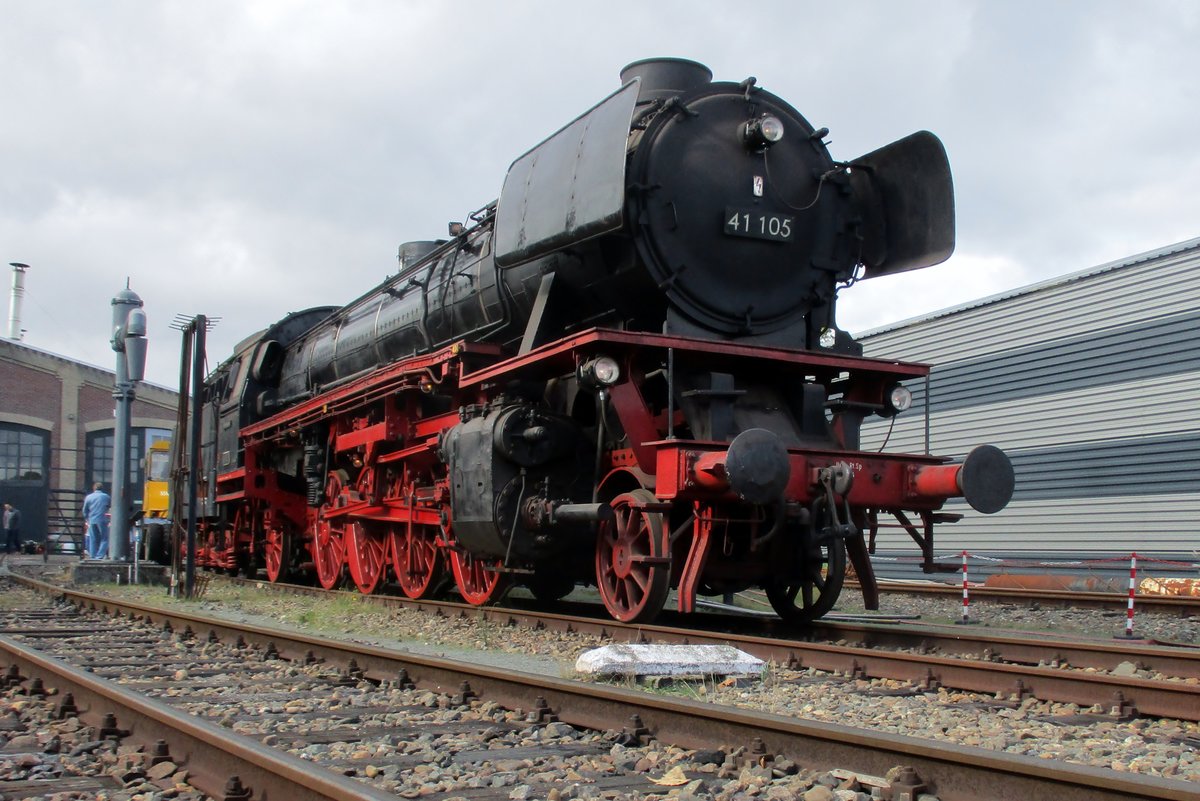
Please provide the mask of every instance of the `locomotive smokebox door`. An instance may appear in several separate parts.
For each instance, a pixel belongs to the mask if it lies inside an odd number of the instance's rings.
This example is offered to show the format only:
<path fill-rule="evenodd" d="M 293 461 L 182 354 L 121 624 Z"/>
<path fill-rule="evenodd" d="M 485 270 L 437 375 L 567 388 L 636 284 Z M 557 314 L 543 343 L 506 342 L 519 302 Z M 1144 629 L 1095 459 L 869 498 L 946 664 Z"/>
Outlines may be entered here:
<path fill-rule="evenodd" d="M 495 262 L 500 268 L 516 265 L 621 227 L 625 193 L 626 146 L 640 81 L 635 79 L 518 159 L 509 167 L 497 206 Z"/>

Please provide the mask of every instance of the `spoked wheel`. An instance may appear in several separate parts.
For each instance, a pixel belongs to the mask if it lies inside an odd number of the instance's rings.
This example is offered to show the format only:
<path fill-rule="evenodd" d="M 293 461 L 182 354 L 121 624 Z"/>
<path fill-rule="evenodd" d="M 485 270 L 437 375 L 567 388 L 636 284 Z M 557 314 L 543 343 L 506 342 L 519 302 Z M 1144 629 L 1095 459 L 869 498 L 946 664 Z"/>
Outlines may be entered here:
<path fill-rule="evenodd" d="M 327 520 L 321 519 L 317 522 L 313 544 L 313 558 L 319 584 L 326 589 L 335 589 L 343 583 L 345 571 L 345 553 L 344 530 L 340 521 L 332 524 Z"/>
<path fill-rule="evenodd" d="M 501 598 L 508 587 L 508 580 L 498 569 L 501 565 L 501 560 L 491 560 L 479 559 L 464 551 L 455 549 L 450 551 L 449 557 L 457 588 L 464 600 L 473 605 L 483 605 Z"/>
<path fill-rule="evenodd" d="M 388 539 L 383 534 L 368 530 L 362 522 L 351 522 L 345 528 L 345 547 L 350 576 L 361 593 L 370 594 L 374 592 L 382 585 L 388 562 Z"/>
<path fill-rule="evenodd" d="M 285 581 L 289 578 L 291 557 L 291 533 L 284 527 L 278 527 L 269 528 L 265 535 L 263 548 L 266 573 L 269 581 L 276 583 Z"/>
<path fill-rule="evenodd" d="M 318 511 L 311 544 L 312 556 L 319 584 L 326 589 L 334 589 L 341 585 L 344 579 L 345 567 L 344 518 L 335 518 L 331 521 L 328 516 L 336 507 L 342 494 L 343 481 L 341 471 L 331 471 L 328 477 L 325 496 L 326 502 Z"/>
<path fill-rule="evenodd" d="M 823 543 L 811 542 L 800 547 L 798 574 L 766 587 L 766 594 L 771 605 L 784 621 L 797 625 L 808 624 L 829 612 L 837 601 L 844 581 L 846 566 L 846 549 L 844 541 L 837 537 L 832 537 Z"/>
<path fill-rule="evenodd" d="M 669 538 L 662 513 L 645 511 L 641 506 L 658 502 L 652 492 L 640 489 L 617 496 L 611 503 L 614 513 L 613 520 L 600 523 L 595 562 L 597 584 L 603 603 L 612 617 L 626 623 L 648 622 L 658 615 L 664 604 L 670 587 Z"/>
<path fill-rule="evenodd" d="M 393 526 L 389 533 L 393 569 L 401 588 L 407 597 L 415 599 L 425 597 L 433 583 L 433 579 L 439 571 L 439 550 L 436 543 L 436 534 L 431 527 L 413 525 L 411 529 L 407 526 Z"/>

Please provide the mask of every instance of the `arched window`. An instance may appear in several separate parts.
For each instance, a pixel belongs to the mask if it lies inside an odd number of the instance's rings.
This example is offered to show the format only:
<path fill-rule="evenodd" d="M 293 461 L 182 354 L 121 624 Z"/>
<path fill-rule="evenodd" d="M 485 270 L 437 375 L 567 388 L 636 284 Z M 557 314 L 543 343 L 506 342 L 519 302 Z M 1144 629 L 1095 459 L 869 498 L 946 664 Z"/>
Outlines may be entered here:
<path fill-rule="evenodd" d="M 37 481 L 44 482 L 48 473 L 49 463 L 48 432 L 22 425 L 7 423 L 0 423 L 0 481 Z"/>
<path fill-rule="evenodd" d="M 50 460 L 50 435 L 48 431 L 19 424 L 0 422 L 0 500 L 10 503 L 21 512 L 21 541 L 45 539 Z"/>

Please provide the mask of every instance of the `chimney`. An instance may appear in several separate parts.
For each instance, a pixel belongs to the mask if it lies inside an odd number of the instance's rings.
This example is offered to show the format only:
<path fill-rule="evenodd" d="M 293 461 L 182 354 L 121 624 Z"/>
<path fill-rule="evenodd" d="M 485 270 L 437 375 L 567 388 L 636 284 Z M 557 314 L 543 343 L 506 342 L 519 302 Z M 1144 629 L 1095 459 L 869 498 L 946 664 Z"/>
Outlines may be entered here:
<path fill-rule="evenodd" d="M 639 102 L 658 99 L 663 100 L 706 85 L 712 81 L 712 72 L 707 66 L 694 61 L 677 58 L 649 58 L 633 62 L 622 69 L 620 75 L 621 84 L 626 84 L 637 76 L 642 81 L 639 91 Z"/>
<path fill-rule="evenodd" d="M 29 265 L 21 263 L 10 263 L 13 269 L 12 288 L 11 293 L 9 319 L 9 338 L 16 341 L 23 340 L 23 331 L 21 327 L 21 307 L 24 294 L 24 282 L 25 272 L 29 269 Z"/>

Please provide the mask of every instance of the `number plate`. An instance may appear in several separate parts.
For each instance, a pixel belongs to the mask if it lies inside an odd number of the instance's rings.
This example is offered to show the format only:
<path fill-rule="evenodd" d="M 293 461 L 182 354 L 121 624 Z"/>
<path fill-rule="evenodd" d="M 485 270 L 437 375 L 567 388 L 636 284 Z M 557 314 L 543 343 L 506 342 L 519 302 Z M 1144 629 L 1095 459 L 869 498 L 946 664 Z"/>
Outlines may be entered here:
<path fill-rule="evenodd" d="M 757 208 L 741 208 L 727 207 L 725 213 L 724 232 L 729 235 L 771 240 L 776 241 L 792 241 L 795 224 L 793 217 Z"/>

